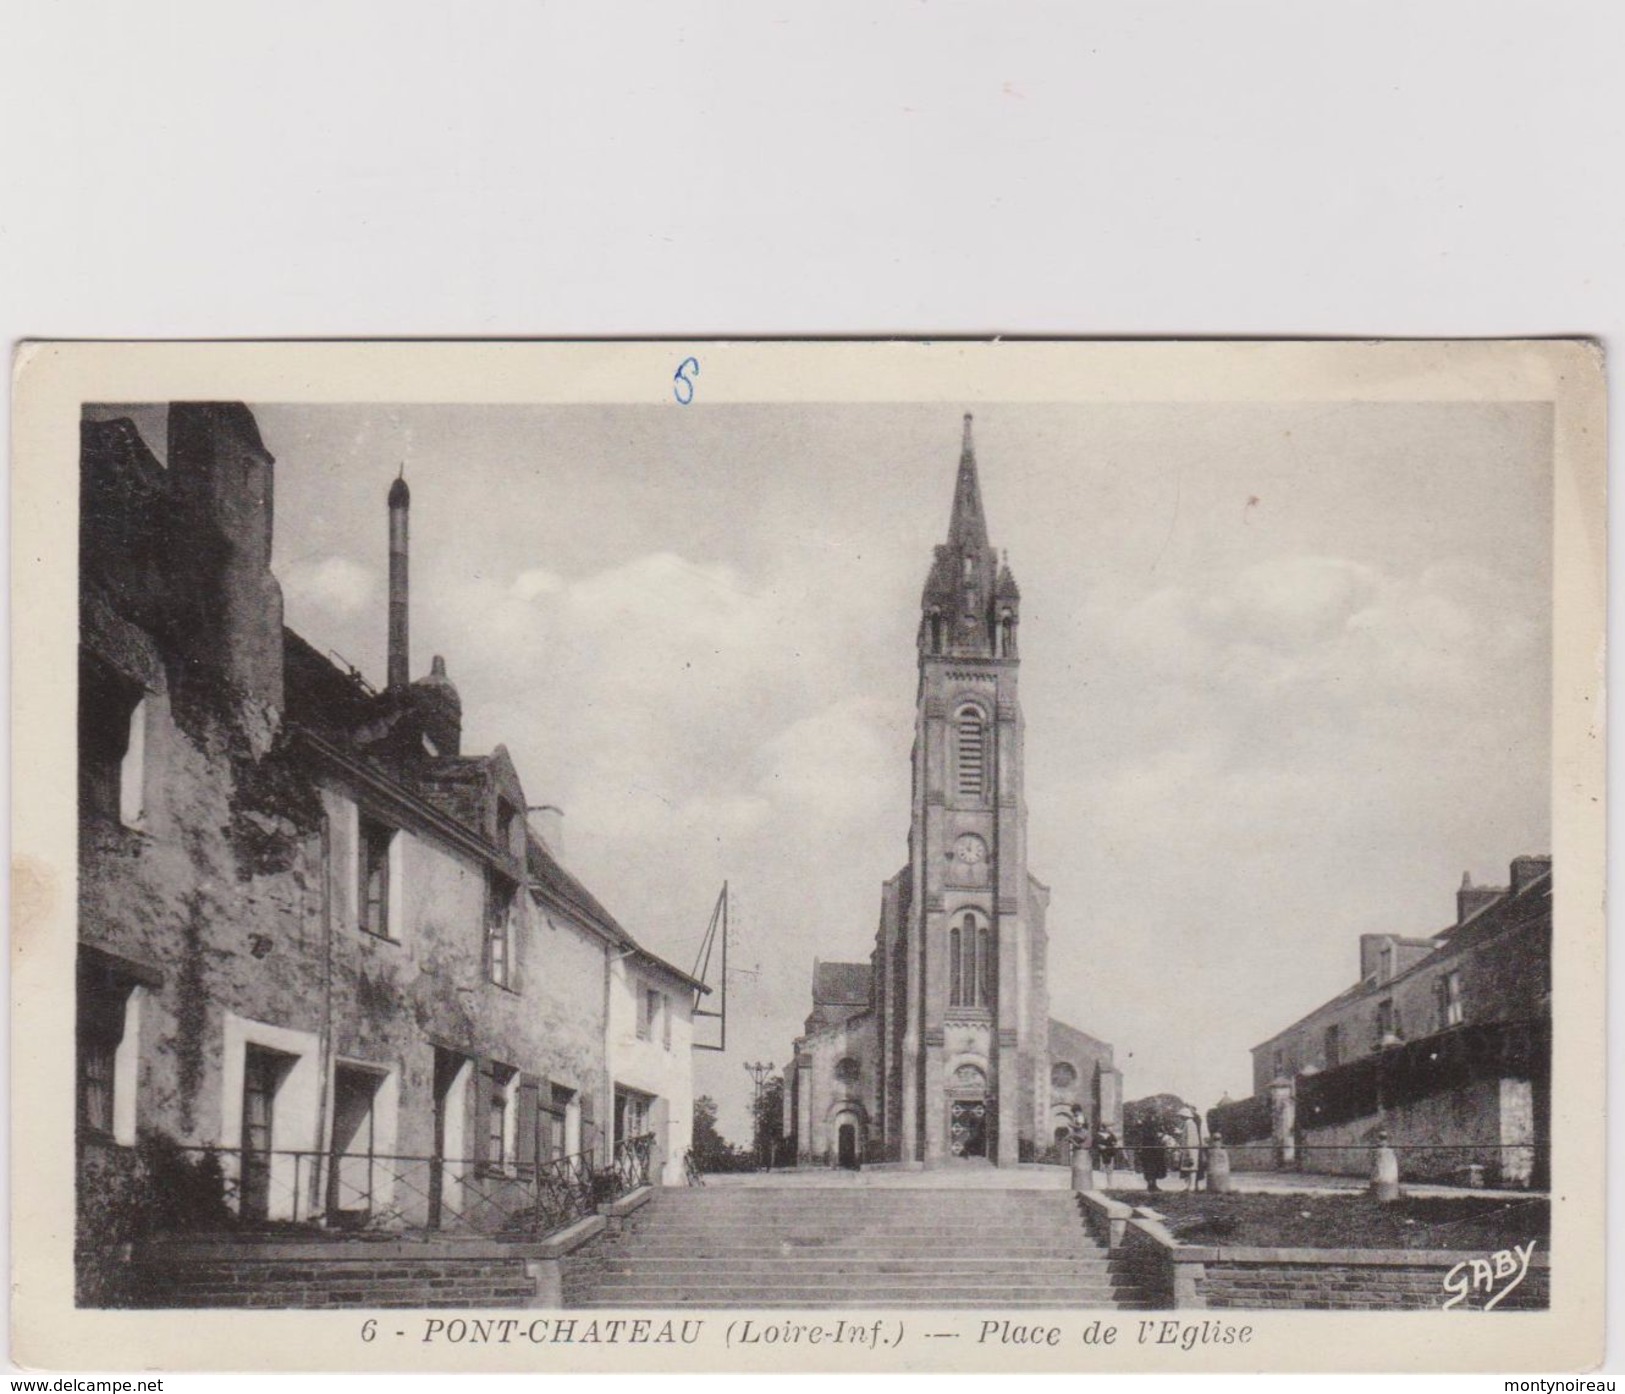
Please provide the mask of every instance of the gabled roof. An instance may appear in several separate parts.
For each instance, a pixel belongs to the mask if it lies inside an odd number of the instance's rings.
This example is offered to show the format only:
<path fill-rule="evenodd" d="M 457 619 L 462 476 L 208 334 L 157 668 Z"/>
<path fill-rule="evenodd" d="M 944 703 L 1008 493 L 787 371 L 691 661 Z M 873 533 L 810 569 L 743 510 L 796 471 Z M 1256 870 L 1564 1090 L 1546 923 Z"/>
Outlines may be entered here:
<path fill-rule="evenodd" d="M 872 972 L 870 963 L 817 962 L 814 969 L 813 988 L 814 1005 L 864 1006 L 870 1002 Z"/>
<path fill-rule="evenodd" d="M 706 994 L 711 990 L 702 982 L 643 948 L 588 889 L 563 866 L 534 835 L 527 835 L 527 866 L 532 891 L 544 902 L 550 901 L 648 966 L 655 968 Z"/>
<path fill-rule="evenodd" d="M 1389 995 L 1400 980 L 1429 970 L 1445 960 L 1514 929 L 1544 920 L 1550 926 L 1552 878 L 1550 859 L 1527 858 L 1522 860 L 1547 863 L 1544 870 L 1514 891 L 1489 904 L 1458 925 L 1441 932 L 1436 939 L 1405 939 L 1393 935 L 1396 942 L 1417 946 L 1435 944 L 1433 951 L 1410 962 L 1405 968 L 1386 981 L 1364 980 L 1323 1003 L 1252 1048 L 1253 1053 L 1264 1049 L 1328 1011 L 1365 997 Z"/>

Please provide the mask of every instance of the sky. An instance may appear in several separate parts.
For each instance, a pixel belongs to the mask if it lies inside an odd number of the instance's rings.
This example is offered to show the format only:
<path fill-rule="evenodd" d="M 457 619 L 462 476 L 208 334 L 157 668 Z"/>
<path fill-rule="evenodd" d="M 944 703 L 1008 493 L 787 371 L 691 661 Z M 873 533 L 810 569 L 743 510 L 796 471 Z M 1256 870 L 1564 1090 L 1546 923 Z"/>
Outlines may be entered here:
<path fill-rule="evenodd" d="M 1451 923 L 1460 878 L 1503 884 L 1512 856 L 1549 851 L 1551 418 L 1540 404 L 994 405 L 976 407 L 975 438 L 989 531 L 1020 582 L 1030 870 L 1050 886 L 1051 1014 L 1113 1043 L 1128 1099 L 1169 1090 L 1203 1107 L 1250 1092 L 1250 1048 L 1355 981 L 1360 933 L 1431 934 Z M 644 945 L 689 970 L 724 879 L 733 905 L 728 1052 L 696 1054 L 696 1090 L 720 1100 L 724 1135 L 747 1140 L 748 1062 L 786 1063 L 808 1008 L 813 959 L 866 960 L 874 939 L 881 882 L 905 864 L 919 599 L 933 548 L 946 534 L 962 428 L 958 405 L 256 406 L 276 468 L 275 564 L 290 626 L 382 684 L 386 633 L 386 491 L 401 466 L 412 489 L 412 672 L 442 654 L 464 700 L 466 752 L 507 745 L 531 802 L 564 809 L 564 860 Z"/>

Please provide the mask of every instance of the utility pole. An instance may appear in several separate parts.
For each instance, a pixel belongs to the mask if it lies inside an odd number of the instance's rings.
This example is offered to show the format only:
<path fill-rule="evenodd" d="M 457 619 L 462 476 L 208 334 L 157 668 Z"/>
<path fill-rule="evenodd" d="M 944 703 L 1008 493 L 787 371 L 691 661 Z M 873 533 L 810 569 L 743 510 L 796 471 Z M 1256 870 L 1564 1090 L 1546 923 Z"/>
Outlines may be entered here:
<path fill-rule="evenodd" d="M 772 1073 L 775 1067 L 771 1061 L 766 1063 L 746 1063 L 743 1068 L 752 1076 L 754 1086 L 753 1118 L 755 1130 L 755 1148 L 757 1155 L 758 1169 L 764 1170 L 768 1169 L 763 1163 L 763 1147 L 766 1131 L 761 1113 L 761 1102 L 766 1080 Z"/>

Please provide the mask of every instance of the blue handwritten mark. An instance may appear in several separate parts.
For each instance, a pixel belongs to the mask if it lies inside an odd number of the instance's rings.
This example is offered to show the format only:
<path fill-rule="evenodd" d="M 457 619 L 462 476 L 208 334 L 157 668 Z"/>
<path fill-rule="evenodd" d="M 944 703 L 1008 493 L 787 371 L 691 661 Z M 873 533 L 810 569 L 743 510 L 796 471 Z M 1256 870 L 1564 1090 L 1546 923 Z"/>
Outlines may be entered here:
<path fill-rule="evenodd" d="M 678 403 L 685 406 L 691 403 L 694 397 L 695 389 L 693 378 L 700 374 L 700 364 L 697 358 L 691 356 L 684 359 L 679 365 L 674 375 L 674 384 L 673 389 L 675 398 Z"/>

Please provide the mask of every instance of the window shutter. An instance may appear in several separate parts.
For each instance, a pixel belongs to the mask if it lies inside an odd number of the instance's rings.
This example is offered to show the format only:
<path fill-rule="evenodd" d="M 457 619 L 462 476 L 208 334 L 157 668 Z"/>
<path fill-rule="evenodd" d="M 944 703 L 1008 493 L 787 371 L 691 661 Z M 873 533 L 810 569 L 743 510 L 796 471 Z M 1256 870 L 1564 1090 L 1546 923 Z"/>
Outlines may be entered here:
<path fill-rule="evenodd" d="M 501 1164 L 501 1155 L 493 1156 L 490 1134 L 490 1114 L 494 1083 L 494 1063 L 490 1059 L 481 1057 L 476 1060 L 475 1088 L 475 1137 L 478 1145 L 472 1151 L 479 1161 L 494 1164 Z"/>
<path fill-rule="evenodd" d="M 531 1169 L 536 1166 L 538 1155 L 538 1081 L 530 1075 L 523 1075 L 519 1083 L 517 1129 L 516 1161 L 519 1167 Z"/>

